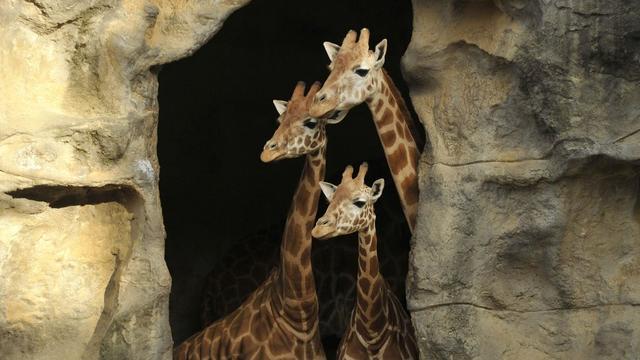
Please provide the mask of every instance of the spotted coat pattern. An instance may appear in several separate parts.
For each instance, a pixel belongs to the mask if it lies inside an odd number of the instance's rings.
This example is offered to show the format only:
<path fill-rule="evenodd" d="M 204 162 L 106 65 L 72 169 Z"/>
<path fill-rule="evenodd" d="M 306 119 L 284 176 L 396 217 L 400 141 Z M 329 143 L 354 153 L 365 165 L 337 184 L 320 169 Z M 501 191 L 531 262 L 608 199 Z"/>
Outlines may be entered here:
<path fill-rule="evenodd" d="M 318 321 L 318 302 L 311 262 L 312 229 L 316 214 L 320 190 L 318 184 L 325 176 L 325 161 L 326 139 L 322 130 L 316 135 L 313 131 L 314 138 L 308 145 L 311 151 L 307 155 L 302 175 L 297 187 L 285 226 L 280 251 L 280 262 L 267 279 L 238 309 L 189 338 L 174 350 L 174 359 L 326 359 L 320 339 Z M 261 157 L 265 162 L 292 156 L 290 152 L 299 151 L 301 146 L 297 136 L 291 136 L 293 128 L 282 128 L 286 125 L 309 120 L 303 113 L 320 84 L 313 86 L 307 99 L 304 95 L 304 84 L 299 83 L 279 119 L 280 125 L 273 138 L 266 144 Z M 324 124 L 317 122 L 315 128 Z"/>
<path fill-rule="evenodd" d="M 348 110 L 357 105 L 366 102 L 373 116 L 375 125 L 384 150 L 388 165 L 391 171 L 395 185 L 399 194 L 404 213 L 411 231 L 414 229 L 417 215 L 418 193 L 417 167 L 420 153 L 415 140 L 417 135 L 413 122 L 402 97 L 390 77 L 383 68 L 387 45 L 386 39 L 381 41 L 373 51 L 369 50 L 369 29 L 362 29 L 358 41 L 356 31 L 349 31 L 340 46 L 330 43 L 324 43 L 331 61 L 330 67 L 331 71 L 323 86 L 316 95 L 314 103 L 310 109 L 310 115 L 317 116 L 336 110 Z"/>
<path fill-rule="evenodd" d="M 345 170 L 341 184 L 336 187 L 326 183 L 322 184 L 324 193 L 330 200 L 330 204 L 325 214 L 317 222 L 312 232 L 313 236 L 322 239 L 332 238 L 341 235 L 357 232 L 359 241 L 357 291 L 356 304 L 352 310 L 350 322 L 339 346 L 338 359 L 418 359 L 418 353 L 414 330 L 409 317 L 401 304 L 393 293 L 380 272 L 380 263 L 378 257 L 374 204 L 381 194 L 384 184 L 383 180 L 377 180 L 372 188 L 367 187 L 363 181 L 368 167 L 364 163 L 360 168 L 358 175 L 354 180 L 351 176 L 353 170 L 350 166 Z"/>

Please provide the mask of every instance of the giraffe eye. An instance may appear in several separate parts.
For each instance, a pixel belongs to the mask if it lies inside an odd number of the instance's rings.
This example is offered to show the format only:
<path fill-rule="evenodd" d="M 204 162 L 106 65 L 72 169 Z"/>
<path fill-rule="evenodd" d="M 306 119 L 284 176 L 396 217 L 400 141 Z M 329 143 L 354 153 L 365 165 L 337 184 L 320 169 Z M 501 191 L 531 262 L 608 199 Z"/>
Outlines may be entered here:
<path fill-rule="evenodd" d="M 315 119 L 309 119 L 305 121 L 304 120 L 303 126 L 304 126 L 310 129 L 314 129 L 317 125 L 317 120 Z"/>
<path fill-rule="evenodd" d="M 366 204 L 366 202 L 362 200 L 355 200 L 353 203 L 356 207 L 361 208 Z"/>
<path fill-rule="evenodd" d="M 361 68 L 357 69 L 356 68 L 355 72 L 358 76 L 363 77 L 364 77 L 368 74 L 369 70 L 370 69 L 366 69 Z"/>

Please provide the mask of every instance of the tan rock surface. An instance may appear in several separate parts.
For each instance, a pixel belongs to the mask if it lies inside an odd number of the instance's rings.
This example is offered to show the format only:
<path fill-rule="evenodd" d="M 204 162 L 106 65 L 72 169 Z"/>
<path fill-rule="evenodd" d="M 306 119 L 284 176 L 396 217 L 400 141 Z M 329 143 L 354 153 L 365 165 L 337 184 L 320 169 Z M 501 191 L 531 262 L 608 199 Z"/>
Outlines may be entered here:
<path fill-rule="evenodd" d="M 640 106 L 640 57 L 639 26 L 640 4 L 624 1 L 457 1 L 431 2 L 415 0 L 414 35 L 403 62 L 414 105 L 431 142 L 421 162 L 421 195 L 418 226 L 413 241 L 408 284 L 408 301 L 425 359 L 616 359 L 640 357 L 640 218 L 639 214 Z"/>
<path fill-rule="evenodd" d="M 43 206 L 37 206 L 30 209 L 5 208 L 0 219 L 0 236 L 2 255 L 1 274 L 7 274 L 0 279 L 0 346 L 4 358 L 55 359 L 69 359 L 81 357 L 90 341 L 105 307 L 105 294 L 110 281 L 116 272 L 120 259 L 126 259 L 131 249 L 131 224 L 132 216 L 122 205 L 115 203 L 76 206 L 54 209 Z M 3 206 L 14 205 L 9 202 Z"/>
<path fill-rule="evenodd" d="M 168 299 L 170 279 L 164 260 L 164 236 L 158 190 L 158 164 L 156 156 L 157 96 L 157 65 L 191 54 L 218 30 L 228 15 L 249 0 L 226 1 L 52 0 L 10 0 L 0 2 L 0 155 L 0 267 L 0 357 L 4 359 L 46 358 L 169 359 L 172 344 L 168 319 Z"/>

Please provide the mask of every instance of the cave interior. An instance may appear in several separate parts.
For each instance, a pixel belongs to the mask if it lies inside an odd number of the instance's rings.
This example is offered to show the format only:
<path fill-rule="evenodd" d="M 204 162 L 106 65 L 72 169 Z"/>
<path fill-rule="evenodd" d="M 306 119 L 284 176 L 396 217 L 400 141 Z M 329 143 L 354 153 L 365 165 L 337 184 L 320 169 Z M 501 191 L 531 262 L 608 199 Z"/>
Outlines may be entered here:
<path fill-rule="evenodd" d="M 308 84 L 326 79 L 329 60 L 322 45 L 324 40 L 340 44 L 348 29 L 371 29 L 371 47 L 384 38 L 389 42 L 385 67 L 399 88 L 416 121 L 400 68 L 400 59 L 410 41 L 412 29 L 412 13 L 410 1 L 365 0 L 305 2 L 255 0 L 231 15 L 217 34 L 192 56 L 164 66 L 160 71 L 158 149 L 161 170 L 160 189 L 166 236 L 166 261 L 172 277 L 170 319 L 174 343 L 179 343 L 202 328 L 202 316 L 209 278 L 224 275 L 227 281 L 235 281 L 230 271 L 244 270 L 277 253 L 279 238 L 302 167 L 302 158 L 264 164 L 259 159 L 260 151 L 277 127 L 277 114 L 271 99 L 288 100 L 297 81 L 302 80 Z M 366 182 L 370 185 L 376 178 L 385 178 L 387 186 L 381 199 L 376 205 L 379 232 L 387 232 L 387 236 L 381 236 L 380 253 L 383 275 L 400 272 L 399 295 L 403 298 L 410 237 L 376 131 L 366 104 L 353 109 L 341 124 L 328 127 L 327 174 L 325 180 L 338 184 L 343 167 L 368 161 L 370 166 Z M 332 259 L 314 254 L 314 265 L 335 275 L 344 270 L 352 274 L 343 278 L 337 275 L 319 291 L 353 293 L 353 285 L 348 279 L 356 275 L 356 234 L 331 242 L 314 242 L 314 251 L 327 251 L 339 244 L 353 249 Z M 321 318 L 349 301 L 322 305 L 323 298 L 320 294 Z M 338 338 L 322 335 L 329 356 Z M 242 259 L 246 241 L 255 241 L 247 247 L 252 256 Z M 327 202 L 321 199 L 318 214 L 323 214 Z M 350 296 L 333 294 L 332 301 Z M 238 296 L 238 289 L 234 288 L 227 296 Z M 242 278 L 267 275 L 246 273 Z M 326 264 L 315 264 L 321 258 Z M 250 280 L 244 287 L 253 286 Z"/>

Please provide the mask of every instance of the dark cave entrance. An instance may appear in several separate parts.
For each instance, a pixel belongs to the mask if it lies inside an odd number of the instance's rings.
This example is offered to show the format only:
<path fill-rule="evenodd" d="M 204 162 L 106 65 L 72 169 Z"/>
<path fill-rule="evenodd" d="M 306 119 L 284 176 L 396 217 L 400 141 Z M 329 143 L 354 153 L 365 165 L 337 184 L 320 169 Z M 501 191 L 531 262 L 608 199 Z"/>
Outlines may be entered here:
<path fill-rule="evenodd" d="M 348 30 L 368 27 L 371 31 L 371 47 L 386 36 L 389 46 L 385 67 L 398 86 L 410 107 L 408 93 L 400 71 L 400 59 L 410 40 L 412 28 L 412 11 L 410 1 L 365 0 L 309 2 L 256 0 L 234 13 L 214 37 L 191 57 L 165 66 L 160 73 L 160 116 L 158 150 L 161 167 L 160 193 L 167 236 L 165 257 L 173 279 L 170 305 L 171 327 L 176 345 L 201 328 L 200 316 L 206 279 L 212 271 L 227 271 L 244 265 L 252 266 L 279 244 L 279 237 L 302 166 L 302 158 L 267 164 L 260 163 L 259 156 L 262 147 L 275 130 L 277 114 L 271 102 L 272 98 L 288 100 L 296 82 L 301 79 L 309 84 L 326 79 L 328 59 L 322 46 L 323 41 L 340 42 Z M 368 161 L 371 169 L 367 177 L 367 184 L 380 177 L 393 184 L 369 111 L 364 104 L 352 110 L 344 122 L 328 129 L 327 181 L 338 182 L 340 174 L 346 165 Z M 393 186 L 387 186 L 377 207 L 379 231 L 396 238 L 390 251 L 380 244 L 380 259 L 401 258 L 399 271 L 390 268 L 395 265 L 382 264 L 383 274 L 401 271 L 405 277 L 410 236 Z M 355 252 L 327 260 L 326 271 L 356 271 L 356 237 L 346 238 L 314 245 L 314 252 L 342 243 L 353 247 Z M 332 292 L 327 288 L 348 290 L 348 280 L 337 276 L 328 284 L 318 284 L 318 291 Z M 237 255 L 247 239 L 254 241 L 251 257 L 244 259 Z M 250 273 L 243 275 L 241 287 L 251 286 Z M 233 297 L 239 289 L 223 289 Z M 336 295 L 331 301 L 347 301 Z M 320 213 L 324 211 L 325 201 L 321 201 Z M 389 229 L 381 229 L 381 223 L 387 223 Z M 228 280 L 234 275 L 228 272 L 224 277 Z"/>

